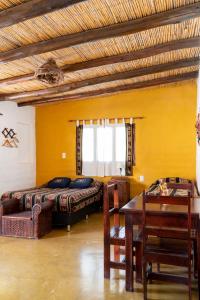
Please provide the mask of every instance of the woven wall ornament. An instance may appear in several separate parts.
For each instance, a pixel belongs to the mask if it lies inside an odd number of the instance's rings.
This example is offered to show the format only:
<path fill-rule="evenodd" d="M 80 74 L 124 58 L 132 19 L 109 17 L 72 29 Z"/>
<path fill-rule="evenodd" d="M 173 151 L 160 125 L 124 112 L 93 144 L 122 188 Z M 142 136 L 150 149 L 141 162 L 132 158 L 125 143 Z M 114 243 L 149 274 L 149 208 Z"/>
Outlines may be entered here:
<path fill-rule="evenodd" d="M 196 126 L 195 124 L 197 135 L 197 139 L 199 146 L 200 144 L 200 114 L 199 112 L 197 119 Z"/>
<path fill-rule="evenodd" d="M 4 128 L 2 132 L 2 134 L 4 138 L 3 142 L 2 147 L 15 148 L 19 147 L 18 146 L 19 141 L 17 137 L 17 133 L 13 130 L 15 129 Z"/>
<path fill-rule="evenodd" d="M 50 59 L 36 70 L 35 74 L 35 78 L 39 80 L 40 81 L 50 84 L 58 84 L 64 81 L 64 74 L 62 70 L 58 67 L 55 60 L 51 58 Z"/>

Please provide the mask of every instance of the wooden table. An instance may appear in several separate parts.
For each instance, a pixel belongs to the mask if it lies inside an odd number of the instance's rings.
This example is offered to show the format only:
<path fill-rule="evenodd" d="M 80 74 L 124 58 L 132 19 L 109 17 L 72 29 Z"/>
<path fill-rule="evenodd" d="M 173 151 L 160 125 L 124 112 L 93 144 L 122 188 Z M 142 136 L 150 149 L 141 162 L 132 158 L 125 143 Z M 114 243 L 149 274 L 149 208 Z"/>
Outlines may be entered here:
<path fill-rule="evenodd" d="M 133 243 L 133 225 L 142 225 L 142 194 L 137 196 L 119 210 L 124 213 L 125 217 L 125 223 L 126 245 L 126 291 L 133 291 L 133 271 L 131 266 L 133 265 L 133 249 L 132 245 Z M 192 228 L 197 230 L 197 250 L 198 278 L 200 278 L 200 198 L 196 197 L 191 201 L 192 223 Z M 176 214 L 178 219 L 179 215 L 185 213 L 182 207 L 173 205 L 173 207 L 169 205 L 165 205 L 159 208 L 158 205 L 153 204 L 148 207 L 152 211 L 160 211 L 164 214 L 167 214 L 170 220 L 170 215 L 174 217 L 174 214 Z M 140 275 L 136 274 L 137 279 Z M 199 288 L 200 290 L 200 285 Z"/>

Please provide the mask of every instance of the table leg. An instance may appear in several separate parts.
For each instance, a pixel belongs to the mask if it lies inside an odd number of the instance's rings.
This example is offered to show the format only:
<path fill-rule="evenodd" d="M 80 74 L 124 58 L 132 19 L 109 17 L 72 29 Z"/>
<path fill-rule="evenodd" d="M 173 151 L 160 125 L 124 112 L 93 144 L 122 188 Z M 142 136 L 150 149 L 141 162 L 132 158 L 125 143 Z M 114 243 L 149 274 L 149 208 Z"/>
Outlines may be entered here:
<path fill-rule="evenodd" d="M 131 216 L 130 216 L 127 214 L 125 214 L 125 233 L 126 239 L 125 243 L 126 261 L 126 290 L 132 292 L 133 290 L 133 226 L 131 220 Z"/>
<path fill-rule="evenodd" d="M 136 252 L 135 257 L 136 261 L 135 266 L 136 264 L 136 282 L 141 283 L 142 283 L 142 243 L 140 242 L 139 241 L 136 245 Z"/>
<path fill-rule="evenodd" d="M 193 247 L 194 249 L 193 248 L 194 255 L 194 259 L 193 257 L 194 263 L 194 278 L 198 278 L 198 252 L 197 243 L 197 239 L 194 239 L 193 242 Z"/>

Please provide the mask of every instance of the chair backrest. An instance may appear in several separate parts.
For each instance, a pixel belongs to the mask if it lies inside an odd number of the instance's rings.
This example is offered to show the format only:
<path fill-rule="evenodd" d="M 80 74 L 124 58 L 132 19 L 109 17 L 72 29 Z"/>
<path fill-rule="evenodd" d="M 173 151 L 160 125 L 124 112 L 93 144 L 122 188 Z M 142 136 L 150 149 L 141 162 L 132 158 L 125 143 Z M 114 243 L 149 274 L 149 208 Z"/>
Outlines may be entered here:
<path fill-rule="evenodd" d="M 167 188 L 175 189 L 179 189 L 188 190 L 191 194 L 192 198 L 194 196 L 194 192 L 195 188 L 193 183 L 167 183 Z"/>
<path fill-rule="evenodd" d="M 103 203 L 104 217 L 104 234 L 106 234 L 106 235 L 110 234 L 110 216 L 113 215 L 114 215 L 114 226 L 120 226 L 120 222 L 119 211 L 120 207 L 119 206 L 119 200 L 118 185 L 115 183 L 111 184 L 105 184 L 104 187 Z M 111 202 L 113 205 L 112 209 L 111 206 Z"/>
<path fill-rule="evenodd" d="M 187 196 L 175 196 L 149 195 L 145 191 L 143 194 L 143 241 L 145 246 L 148 241 L 148 236 L 153 236 L 183 240 L 190 240 L 191 234 L 191 200 L 192 192 L 188 190 Z M 173 211 L 174 206 L 184 207 L 184 212 L 177 212 L 177 210 Z M 146 207 L 150 204 L 154 204 L 154 209 Z M 166 204 L 170 209 L 163 211 L 163 208 L 166 208 Z M 158 210 L 157 207 L 158 204 Z"/>

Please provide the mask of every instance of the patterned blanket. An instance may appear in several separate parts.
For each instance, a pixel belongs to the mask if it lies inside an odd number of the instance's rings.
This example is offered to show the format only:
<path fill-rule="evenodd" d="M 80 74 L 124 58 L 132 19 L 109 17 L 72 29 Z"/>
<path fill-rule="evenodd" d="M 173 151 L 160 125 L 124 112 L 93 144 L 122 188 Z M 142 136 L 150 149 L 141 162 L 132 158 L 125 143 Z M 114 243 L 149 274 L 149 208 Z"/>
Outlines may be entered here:
<path fill-rule="evenodd" d="M 90 188 L 84 189 L 71 189 L 67 188 L 63 189 L 52 189 L 44 187 L 39 188 L 35 188 L 24 190 L 9 192 L 4 193 L 1 198 L 1 201 L 12 199 L 18 199 L 20 203 L 20 208 L 23 210 L 30 210 L 33 205 L 37 203 L 39 204 L 48 200 L 51 200 L 55 202 L 54 211 L 69 212 L 75 212 L 95 202 L 100 201 L 102 193 L 102 183 L 95 180 L 93 184 Z"/>
<path fill-rule="evenodd" d="M 159 179 L 151 185 L 147 191 L 147 194 L 153 196 L 160 195 L 161 190 L 160 186 L 161 182 L 162 184 L 165 183 L 182 184 L 187 184 L 193 182 L 190 180 L 177 177 L 169 177 L 167 178 L 163 178 Z M 178 189 L 168 188 L 168 196 L 187 196 L 188 194 L 188 190 L 186 189 Z"/>

